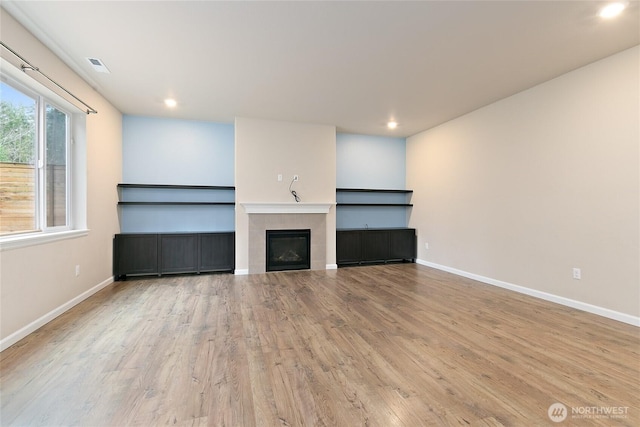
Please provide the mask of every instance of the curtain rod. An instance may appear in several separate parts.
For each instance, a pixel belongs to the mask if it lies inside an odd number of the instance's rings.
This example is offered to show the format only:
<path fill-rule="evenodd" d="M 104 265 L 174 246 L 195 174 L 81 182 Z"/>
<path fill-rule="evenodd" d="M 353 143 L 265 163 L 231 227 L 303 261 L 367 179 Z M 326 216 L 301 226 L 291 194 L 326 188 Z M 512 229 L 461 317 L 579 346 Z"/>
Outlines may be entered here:
<path fill-rule="evenodd" d="M 60 89 L 72 97 L 77 101 L 86 107 L 87 107 L 86 114 L 97 114 L 98 112 L 93 108 L 62 86 L 45 74 L 20 55 L 4 43 L 5 42 L 0 41 L 0 45 L 6 49 L 15 56 L 25 63 L 21 65 L 22 72 L 31 71 L 35 71 L 41 75 Z"/>

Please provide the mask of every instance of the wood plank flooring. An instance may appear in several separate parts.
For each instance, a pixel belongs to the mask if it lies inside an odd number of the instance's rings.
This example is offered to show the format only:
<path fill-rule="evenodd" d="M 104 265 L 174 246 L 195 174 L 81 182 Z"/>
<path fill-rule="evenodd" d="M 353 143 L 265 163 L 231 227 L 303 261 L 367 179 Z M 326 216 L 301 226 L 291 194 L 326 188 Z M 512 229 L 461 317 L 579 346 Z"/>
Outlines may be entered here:
<path fill-rule="evenodd" d="M 638 328 L 413 264 L 392 265 L 238 276 L 228 275 L 177 276 L 116 282 L 0 354 L 1 426 L 16 426 L 435 426 L 640 425 L 640 341 Z M 567 420 L 557 424 L 549 419 L 548 408 L 558 401 L 567 407 Z"/>

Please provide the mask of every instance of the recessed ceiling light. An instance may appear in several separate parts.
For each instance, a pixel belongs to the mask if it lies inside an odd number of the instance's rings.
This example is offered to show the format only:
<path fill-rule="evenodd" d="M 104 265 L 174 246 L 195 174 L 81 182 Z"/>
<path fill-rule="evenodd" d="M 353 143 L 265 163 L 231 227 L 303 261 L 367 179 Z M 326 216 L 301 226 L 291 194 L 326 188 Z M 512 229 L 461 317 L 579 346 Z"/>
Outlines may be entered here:
<path fill-rule="evenodd" d="M 398 124 L 398 123 L 394 121 L 390 121 L 387 123 L 387 127 L 390 129 L 394 129 L 397 128 Z"/>
<path fill-rule="evenodd" d="M 173 108 L 177 106 L 177 101 L 173 99 L 169 98 L 164 100 L 165 105 L 170 108 Z"/>
<path fill-rule="evenodd" d="M 618 16 L 627 6 L 626 2 L 611 2 L 604 6 L 600 11 L 599 16 L 603 18 L 608 19 Z"/>

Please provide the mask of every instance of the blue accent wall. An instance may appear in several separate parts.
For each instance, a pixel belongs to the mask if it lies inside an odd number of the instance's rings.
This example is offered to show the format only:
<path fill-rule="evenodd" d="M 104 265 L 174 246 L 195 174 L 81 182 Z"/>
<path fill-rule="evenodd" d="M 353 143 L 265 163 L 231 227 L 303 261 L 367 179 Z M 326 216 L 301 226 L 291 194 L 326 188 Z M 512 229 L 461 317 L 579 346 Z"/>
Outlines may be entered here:
<path fill-rule="evenodd" d="M 123 119 L 123 182 L 137 184 L 197 185 L 209 186 L 234 186 L 234 125 L 218 123 L 125 115 Z M 188 232 L 231 231 L 235 229 L 235 215 L 234 206 L 218 205 L 159 205 L 143 206 L 132 205 L 119 208 L 121 232 Z M 125 189 L 120 193 L 121 201 L 193 201 L 234 202 L 234 191 L 131 189 Z"/>
<path fill-rule="evenodd" d="M 336 140 L 337 146 L 337 188 L 405 189 L 406 181 L 406 138 L 398 138 L 352 134 L 337 134 Z M 338 229 L 355 228 L 406 227 L 408 222 L 409 209 L 396 207 L 361 207 L 337 206 L 336 225 Z M 410 203 L 410 197 L 404 194 L 344 193 L 337 193 L 336 198 L 337 203 Z"/>
<path fill-rule="evenodd" d="M 230 124 L 125 115 L 123 119 L 123 182 L 129 183 L 234 186 L 234 125 Z"/>
<path fill-rule="evenodd" d="M 123 183 L 228 186 L 234 186 L 234 125 L 208 122 L 124 115 L 123 120 Z M 340 188 L 406 189 L 406 139 L 402 138 L 338 133 L 336 137 L 336 186 Z M 234 206 L 125 206 L 120 208 L 121 232 L 191 232 L 224 231 L 235 229 Z M 338 207 L 337 228 L 407 227 L 409 209 L 391 207 L 370 208 Z M 120 195 L 125 199 L 156 201 L 177 201 L 184 197 L 200 199 L 203 193 L 138 190 L 128 190 Z M 404 195 L 337 194 L 337 202 L 405 203 L 411 201 Z M 233 201 L 233 193 L 215 192 L 206 195 L 206 201 Z"/>
<path fill-rule="evenodd" d="M 337 161 L 337 187 L 342 188 L 404 189 L 406 184 L 406 139 L 388 137 L 353 134 L 342 134 L 338 133 L 336 137 L 337 149 L 336 153 Z"/>

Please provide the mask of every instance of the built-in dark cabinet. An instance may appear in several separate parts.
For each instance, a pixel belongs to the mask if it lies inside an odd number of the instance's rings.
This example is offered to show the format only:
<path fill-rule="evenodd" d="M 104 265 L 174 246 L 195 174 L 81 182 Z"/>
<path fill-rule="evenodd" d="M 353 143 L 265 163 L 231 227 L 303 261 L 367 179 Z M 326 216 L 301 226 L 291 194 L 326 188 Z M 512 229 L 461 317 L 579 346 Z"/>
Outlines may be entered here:
<path fill-rule="evenodd" d="M 415 229 L 396 229 L 394 230 L 390 230 L 389 235 L 389 259 L 394 260 L 400 259 L 401 260 L 414 260 L 417 256 L 417 238 Z"/>
<path fill-rule="evenodd" d="M 360 263 L 362 259 L 362 246 L 361 241 L 362 233 L 358 230 L 338 230 L 336 233 L 336 246 L 337 264 L 345 264 Z"/>
<path fill-rule="evenodd" d="M 391 228 L 387 229 L 368 229 L 346 230 L 337 230 L 336 237 L 336 256 L 338 266 L 393 262 L 415 262 L 417 248 L 415 229 L 407 228 Z"/>
<path fill-rule="evenodd" d="M 390 239 L 388 230 L 369 230 L 361 233 L 361 262 L 383 262 L 389 259 L 389 243 Z"/>
<path fill-rule="evenodd" d="M 196 234 L 159 234 L 160 248 L 160 274 L 198 272 L 198 242 L 199 236 Z"/>
<path fill-rule="evenodd" d="M 201 233 L 199 236 L 200 239 L 199 266 L 199 272 L 208 272 L 232 270 L 235 268 L 235 233 L 231 232 L 227 233 Z"/>
<path fill-rule="evenodd" d="M 128 222 L 127 232 L 115 235 L 113 251 L 113 272 L 116 280 L 122 279 L 129 275 L 160 275 L 165 274 L 233 271 L 235 267 L 235 233 L 231 231 L 220 231 L 214 230 L 202 232 L 181 231 L 173 232 L 176 228 L 193 226 L 194 218 L 185 218 L 185 224 L 173 222 L 167 224 L 150 221 L 152 227 L 145 222 L 146 218 L 168 217 L 167 212 L 175 213 L 168 218 L 176 218 L 175 210 L 187 207 L 195 209 L 195 216 L 200 220 L 211 217 L 202 214 L 201 208 L 209 212 L 212 218 L 219 219 L 223 208 L 224 215 L 228 215 L 229 208 L 235 205 L 235 187 L 230 186 L 137 184 L 118 184 L 119 203 L 121 217 L 135 209 L 142 209 L 142 222 L 139 216 L 133 227 Z M 210 224 L 214 227 L 224 224 L 229 224 L 227 220 Z M 195 230 L 202 230 L 203 226 L 199 225 Z M 221 230 L 232 230 L 232 226 Z"/>
<path fill-rule="evenodd" d="M 351 227 L 339 228 L 336 234 L 336 256 L 338 266 L 406 261 L 404 262 L 414 262 L 417 255 L 416 236 L 416 229 L 395 226 L 398 221 L 391 220 L 385 221 L 386 217 L 381 218 L 375 217 L 382 226 L 371 228 L 366 227 L 362 228 Z M 356 208 L 363 211 L 363 218 L 369 210 L 381 208 L 409 212 L 412 206 L 410 199 L 412 195 L 412 190 L 397 189 L 336 188 L 338 207 L 349 209 Z M 336 213 L 339 224 L 343 210 L 338 209 Z M 361 222 L 370 223 L 364 219 Z M 351 222 L 347 220 L 342 223 Z"/>
<path fill-rule="evenodd" d="M 159 272 L 158 263 L 158 234 L 116 234 L 114 240 L 114 246 L 113 250 L 114 258 L 114 276 L 117 280 L 120 275 L 129 274 L 137 275 L 156 274 Z"/>
<path fill-rule="evenodd" d="M 128 275 L 156 275 L 180 273 L 195 273 L 225 271 L 233 271 L 235 267 L 235 232 L 217 232 L 215 233 L 180 233 L 116 234 L 114 240 L 114 276 L 116 280 L 124 279 Z"/>

